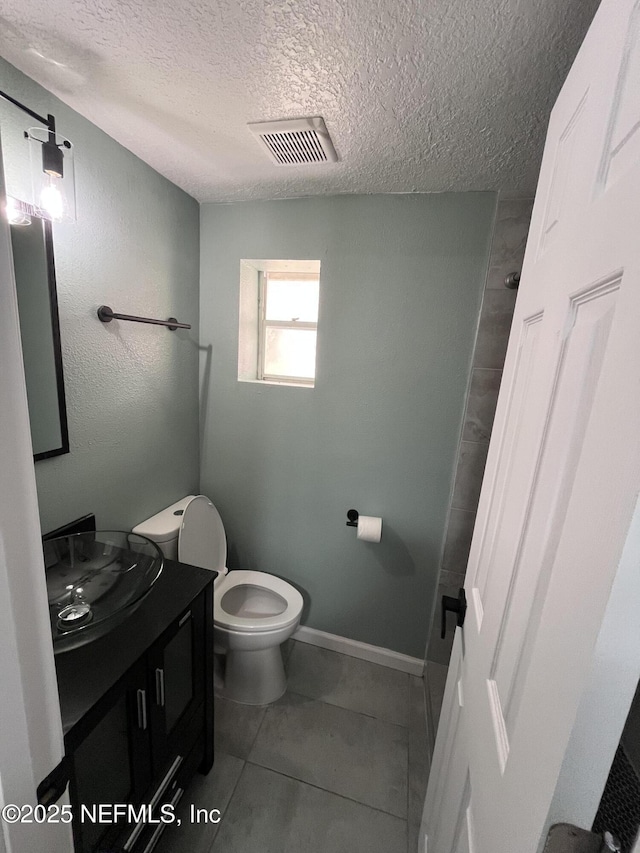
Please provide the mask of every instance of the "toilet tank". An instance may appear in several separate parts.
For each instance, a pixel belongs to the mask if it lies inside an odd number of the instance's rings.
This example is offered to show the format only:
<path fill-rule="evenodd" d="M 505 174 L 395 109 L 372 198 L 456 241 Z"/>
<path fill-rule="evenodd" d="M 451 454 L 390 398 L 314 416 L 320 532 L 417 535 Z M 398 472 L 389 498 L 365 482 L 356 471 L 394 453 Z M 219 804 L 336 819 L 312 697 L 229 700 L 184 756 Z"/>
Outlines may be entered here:
<path fill-rule="evenodd" d="M 189 495 L 138 524 L 132 529 L 133 533 L 146 537 L 156 543 L 166 558 L 173 560 L 178 560 L 178 538 L 184 510 L 189 502 L 195 496 Z"/>

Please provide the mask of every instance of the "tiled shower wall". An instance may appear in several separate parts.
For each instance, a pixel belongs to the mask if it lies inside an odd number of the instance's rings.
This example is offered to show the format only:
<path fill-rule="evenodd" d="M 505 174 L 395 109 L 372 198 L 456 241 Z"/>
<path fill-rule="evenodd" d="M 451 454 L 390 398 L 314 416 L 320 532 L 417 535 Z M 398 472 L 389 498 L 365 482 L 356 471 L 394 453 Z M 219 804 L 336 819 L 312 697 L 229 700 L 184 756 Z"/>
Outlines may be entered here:
<path fill-rule="evenodd" d="M 472 368 L 449 515 L 439 581 L 436 610 L 427 651 L 427 661 L 448 665 L 454 633 L 454 617 L 450 615 L 446 640 L 440 640 L 440 599 L 443 594 L 457 596 L 458 588 L 463 585 L 482 480 L 500 384 L 517 291 L 507 289 L 503 281 L 508 274 L 521 271 L 533 200 L 499 200 L 488 271 L 473 357 Z"/>

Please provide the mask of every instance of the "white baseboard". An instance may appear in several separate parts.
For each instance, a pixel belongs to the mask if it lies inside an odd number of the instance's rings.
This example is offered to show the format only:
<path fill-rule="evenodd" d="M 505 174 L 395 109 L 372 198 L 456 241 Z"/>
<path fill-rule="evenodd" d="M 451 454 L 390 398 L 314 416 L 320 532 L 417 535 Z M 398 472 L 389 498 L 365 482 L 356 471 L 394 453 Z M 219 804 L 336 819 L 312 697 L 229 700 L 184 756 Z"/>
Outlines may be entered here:
<path fill-rule="evenodd" d="M 295 640 L 364 660 L 414 675 L 419 677 L 423 677 L 424 665 L 424 660 L 406 655 L 387 649 L 303 626 L 300 626 L 293 636 Z"/>

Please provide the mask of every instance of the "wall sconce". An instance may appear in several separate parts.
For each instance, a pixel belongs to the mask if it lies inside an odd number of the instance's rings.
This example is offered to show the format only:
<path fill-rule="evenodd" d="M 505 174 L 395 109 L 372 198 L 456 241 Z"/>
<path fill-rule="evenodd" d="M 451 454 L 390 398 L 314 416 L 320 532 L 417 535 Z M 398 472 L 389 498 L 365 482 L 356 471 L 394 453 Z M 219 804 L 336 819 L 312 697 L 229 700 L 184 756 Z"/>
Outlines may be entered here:
<path fill-rule="evenodd" d="M 29 143 L 30 153 L 33 203 L 54 221 L 75 221 L 76 217 L 73 147 L 70 141 L 48 128 L 29 128 L 25 135 Z"/>
<path fill-rule="evenodd" d="M 0 91 L 0 96 L 46 126 L 30 128 L 24 134 L 29 143 L 33 197 L 32 204 L 38 215 L 54 221 L 76 221 L 75 180 L 73 147 L 70 141 L 56 132 L 55 117 L 50 114 L 44 118 L 4 92 Z"/>

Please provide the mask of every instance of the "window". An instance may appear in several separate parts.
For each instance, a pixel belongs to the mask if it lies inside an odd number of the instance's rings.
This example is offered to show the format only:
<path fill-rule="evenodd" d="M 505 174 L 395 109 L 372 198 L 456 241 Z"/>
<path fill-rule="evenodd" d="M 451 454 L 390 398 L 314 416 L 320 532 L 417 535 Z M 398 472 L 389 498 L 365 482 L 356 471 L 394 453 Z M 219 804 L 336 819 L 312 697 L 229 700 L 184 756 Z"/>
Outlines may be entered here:
<path fill-rule="evenodd" d="M 298 383 L 312 384 L 315 377 L 317 326 L 319 295 L 319 274 L 261 272 L 260 280 L 259 379 L 270 381 L 288 380 Z"/>
<path fill-rule="evenodd" d="M 240 288 L 239 380 L 255 381 L 313 387 L 315 383 L 317 331 L 318 323 L 320 261 L 268 261 L 242 260 L 241 265 Z"/>

